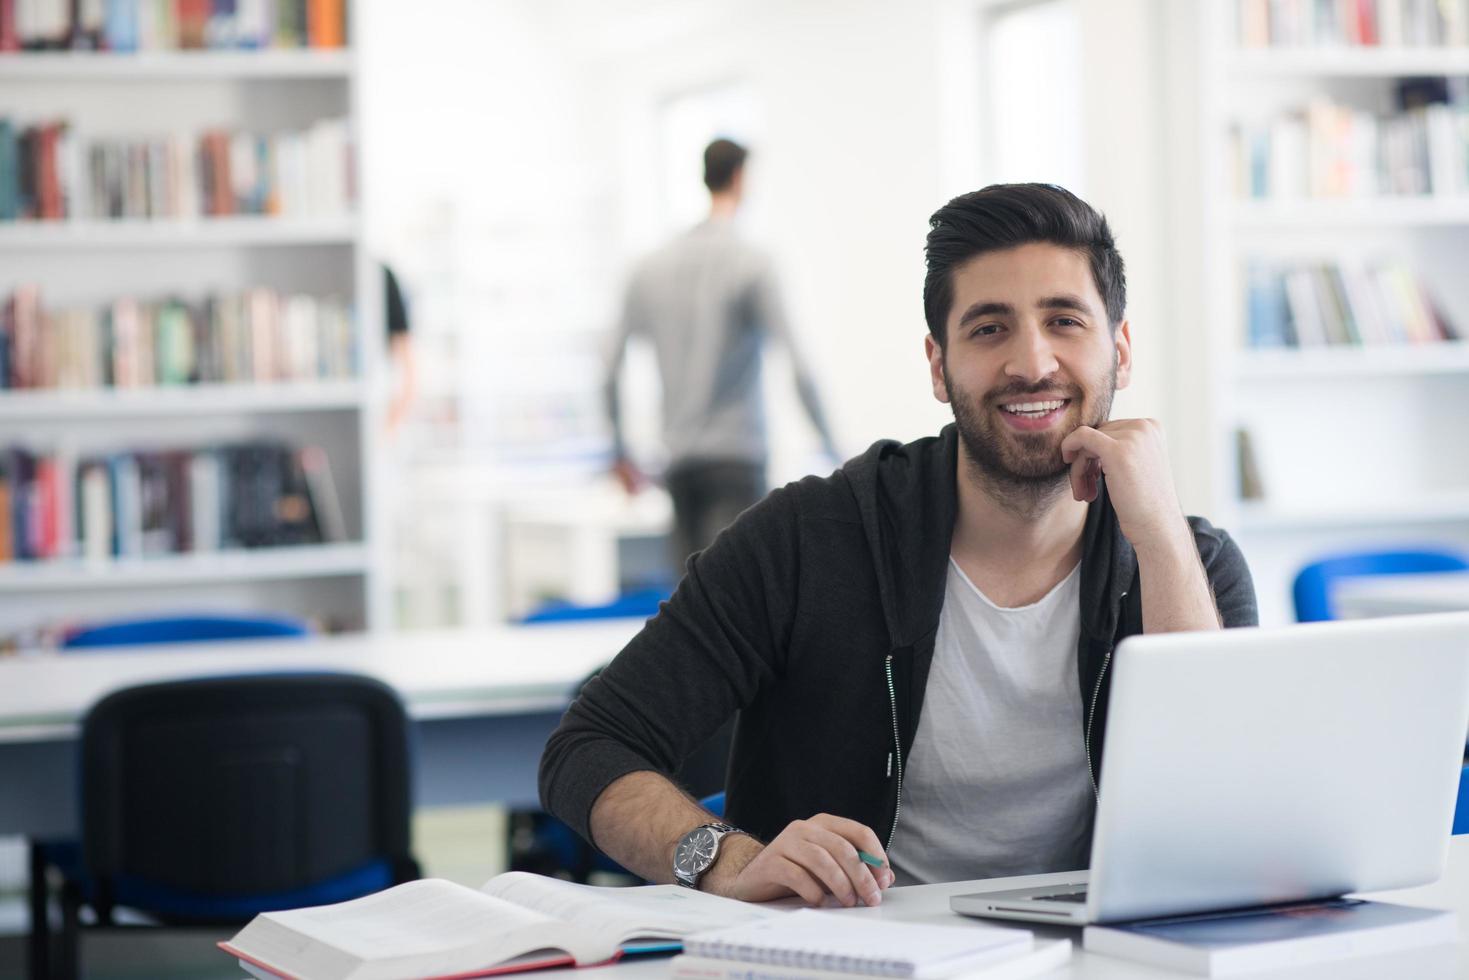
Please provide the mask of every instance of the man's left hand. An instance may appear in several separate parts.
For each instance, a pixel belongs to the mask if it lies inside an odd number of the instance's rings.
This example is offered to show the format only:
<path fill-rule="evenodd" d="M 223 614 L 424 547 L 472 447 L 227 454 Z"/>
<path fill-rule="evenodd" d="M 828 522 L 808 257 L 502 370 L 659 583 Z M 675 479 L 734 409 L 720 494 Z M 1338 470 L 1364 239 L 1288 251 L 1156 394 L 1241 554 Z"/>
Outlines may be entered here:
<path fill-rule="evenodd" d="M 1082 426 L 1070 433 L 1061 444 L 1062 459 L 1070 466 L 1070 479 L 1075 499 L 1091 502 L 1097 498 L 1099 476 L 1106 476 L 1108 492 L 1122 530 L 1135 549 L 1143 550 L 1154 544 L 1166 545 L 1190 534 L 1179 504 L 1169 464 L 1165 437 L 1161 424 L 1151 419 L 1121 419 L 1107 422 L 1098 427 Z"/>

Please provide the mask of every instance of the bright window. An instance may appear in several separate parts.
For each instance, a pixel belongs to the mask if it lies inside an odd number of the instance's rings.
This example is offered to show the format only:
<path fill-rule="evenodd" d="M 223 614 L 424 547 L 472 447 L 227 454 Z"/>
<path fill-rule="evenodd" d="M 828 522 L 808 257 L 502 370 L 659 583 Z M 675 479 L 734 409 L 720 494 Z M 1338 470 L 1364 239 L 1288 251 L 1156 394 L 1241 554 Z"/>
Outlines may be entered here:
<path fill-rule="evenodd" d="M 1081 105 L 1081 46 L 1075 0 L 1029 0 L 993 9 L 985 26 L 984 102 L 986 109 L 984 151 L 987 177 L 999 182 L 1036 181 L 1059 184 L 1083 197 L 1084 162 Z"/>

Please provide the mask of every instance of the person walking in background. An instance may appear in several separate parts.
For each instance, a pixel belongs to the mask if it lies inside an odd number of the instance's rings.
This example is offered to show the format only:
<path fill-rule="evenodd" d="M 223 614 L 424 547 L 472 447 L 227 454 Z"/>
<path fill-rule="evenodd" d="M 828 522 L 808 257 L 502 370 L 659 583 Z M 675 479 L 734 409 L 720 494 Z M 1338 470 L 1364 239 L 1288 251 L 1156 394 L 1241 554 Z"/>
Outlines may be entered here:
<path fill-rule="evenodd" d="M 619 376 L 628 340 L 637 335 L 653 344 L 662 386 L 662 430 L 670 459 L 665 480 L 674 507 L 673 557 L 680 570 L 688 556 L 702 549 L 741 512 L 765 495 L 768 446 L 761 382 L 762 345 L 767 338 L 783 343 L 790 353 L 799 397 L 816 429 L 824 451 L 834 462 L 839 458 L 812 378 L 794 345 L 769 256 L 740 237 L 734 220 L 743 198 L 747 149 L 729 139 L 716 139 L 704 150 L 704 181 L 711 195 L 709 219 L 686 231 L 642 261 L 631 278 L 614 342 L 606 384 L 606 399 L 613 430 L 614 472 L 627 492 L 636 493 L 647 480 L 626 450 L 620 417 Z"/>

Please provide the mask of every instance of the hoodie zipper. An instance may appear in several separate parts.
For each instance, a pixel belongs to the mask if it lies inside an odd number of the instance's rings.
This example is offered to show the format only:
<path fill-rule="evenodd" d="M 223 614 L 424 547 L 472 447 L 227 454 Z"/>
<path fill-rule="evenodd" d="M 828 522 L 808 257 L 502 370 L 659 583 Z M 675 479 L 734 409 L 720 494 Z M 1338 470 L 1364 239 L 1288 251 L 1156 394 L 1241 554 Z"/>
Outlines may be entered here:
<path fill-rule="evenodd" d="M 892 673 L 892 664 L 893 658 L 890 653 L 886 658 L 885 667 L 886 682 L 889 696 L 897 766 L 897 795 L 893 822 L 885 846 L 885 850 L 890 849 L 894 838 L 899 815 L 901 811 L 901 799 L 903 776 L 903 764 L 899 731 L 895 690 Z M 888 762 L 890 775 L 893 757 L 890 753 Z"/>
<path fill-rule="evenodd" d="M 1105 655 L 1094 689 L 1087 718 L 1084 741 L 1084 745 L 1089 775 L 1094 793 L 1094 797 L 1099 803 L 1099 787 L 1096 777 L 1092 754 L 1091 741 L 1092 726 L 1103 680 L 1112 655 L 1113 650 L 1110 646 Z M 1128 592 L 1124 592 L 1118 597 L 1119 601 L 1126 598 Z"/>
<path fill-rule="evenodd" d="M 1084 746 L 1086 755 L 1089 776 L 1094 793 L 1094 797 L 1099 803 L 1099 790 L 1092 758 L 1091 739 L 1092 725 L 1103 679 L 1112 655 L 1113 650 L 1109 649 L 1106 654 L 1094 689 L 1087 721 Z"/>

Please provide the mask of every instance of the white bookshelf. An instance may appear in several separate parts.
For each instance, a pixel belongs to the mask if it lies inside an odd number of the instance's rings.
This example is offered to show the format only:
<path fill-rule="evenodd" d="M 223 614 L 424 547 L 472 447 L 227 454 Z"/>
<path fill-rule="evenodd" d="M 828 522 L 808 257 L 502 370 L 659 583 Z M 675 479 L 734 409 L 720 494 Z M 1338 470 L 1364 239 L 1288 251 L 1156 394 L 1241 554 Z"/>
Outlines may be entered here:
<path fill-rule="evenodd" d="M 102 563 L 91 563 L 80 560 L 61 560 L 0 564 L 0 594 L 15 594 L 62 589 L 84 589 L 156 587 L 184 587 L 196 584 L 267 581 L 365 575 L 369 566 L 369 551 L 362 544 L 333 544 L 250 549 L 120 559 Z"/>
<path fill-rule="evenodd" d="M 327 79 L 350 81 L 356 64 L 350 50 L 266 49 L 257 51 L 194 51 L 122 53 L 98 52 L 32 52 L 0 55 L 0 81 L 87 81 L 238 79 L 292 80 Z"/>
<path fill-rule="evenodd" d="M 1461 331 L 1469 328 L 1469 278 L 1458 272 L 1469 249 L 1469 197 L 1436 196 L 1335 199 L 1246 200 L 1236 197 L 1229 161 L 1230 126 L 1239 121 L 1255 124 L 1319 97 L 1379 114 L 1391 110 L 1395 82 L 1404 77 L 1469 74 L 1469 48 L 1378 49 L 1335 46 L 1242 50 L 1236 40 L 1237 0 L 1197 0 L 1193 21 L 1197 102 L 1201 256 L 1201 337 L 1190 342 L 1191 358 L 1202 362 L 1201 412 L 1209 451 L 1209 516 L 1235 534 L 1252 565 L 1264 623 L 1291 621 L 1290 582 L 1302 565 L 1325 554 L 1385 547 L 1441 546 L 1469 550 L 1469 454 L 1458 421 L 1469 417 L 1469 343 L 1257 350 L 1246 347 L 1246 263 L 1252 259 L 1309 263 L 1387 259 L 1404 262 L 1428 286 L 1450 321 Z M 1235 431 L 1248 430 L 1265 493 L 1262 501 L 1241 498 Z"/>
<path fill-rule="evenodd" d="M 1236 79 L 1307 77 L 1350 79 L 1469 74 L 1469 48 L 1419 46 L 1415 47 L 1354 49 L 1339 47 L 1231 50 L 1223 57 L 1226 73 Z"/>
<path fill-rule="evenodd" d="M 208 384 L 127 389 L 49 389 L 23 390 L 0 393 L 0 423 L 54 419 L 72 419 L 82 422 L 124 417 L 142 419 L 163 419 L 182 414 L 193 416 L 256 413 L 277 413 L 359 411 L 364 401 L 364 386 L 359 381 L 323 381 L 270 384 Z"/>
<path fill-rule="evenodd" d="M 1231 208 L 1233 224 L 1237 230 L 1279 233 L 1329 230 L 1455 228 L 1469 225 L 1469 198 L 1424 196 L 1340 201 L 1307 200 L 1282 202 L 1238 201 Z"/>
<path fill-rule="evenodd" d="M 1242 350 L 1233 363 L 1240 382 L 1267 382 L 1297 380 L 1304 378 L 1326 378 L 1344 380 L 1376 376 L 1427 376 L 1445 374 L 1469 374 L 1469 343 L 1459 342 L 1435 345 L 1407 346 L 1386 345 L 1356 348 L 1333 348 L 1258 350 Z"/>
<path fill-rule="evenodd" d="M 89 563 L 79 559 L 0 563 L 0 594 L 15 598 L 0 605 L 0 634 L 22 635 L 69 621 L 222 609 L 282 612 L 349 627 L 378 627 L 387 617 L 377 503 L 371 491 L 380 423 L 374 382 L 382 341 L 382 272 L 363 247 L 360 176 L 354 214 L 289 217 L 239 216 L 184 221 L 144 220 L 0 223 L 0 297 L 20 283 L 39 283 L 45 309 L 103 305 L 118 296 L 200 298 L 207 293 L 266 286 L 288 293 L 349 297 L 352 305 L 359 378 L 267 384 L 201 384 L 143 388 L 0 391 L 0 445 L 83 454 L 121 450 L 199 446 L 265 438 L 326 449 L 349 540 L 325 544 L 150 556 Z M 146 136 L 224 126 L 255 132 L 301 130 L 320 119 L 344 117 L 360 146 L 359 80 L 353 51 L 292 50 L 111 53 L 51 52 L 0 55 L 0 113 L 20 123 L 49 118 L 70 118 L 79 135 Z M 358 32 L 354 4 L 348 22 Z"/>
<path fill-rule="evenodd" d="M 358 239 L 359 222 L 351 216 L 297 217 L 278 218 L 251 215 L 203 218 L 194 221 L 121 219 L 113 221 L 85 220 L 0 223 L 0 251 L 28 251 L 40 249 L 165 248 L 314 245 L 354 246 Z"/>
<path fill-rule="evenodd" d="M 1337 504 L 1329 507 L 1315 507 L 1305 504 L 1278 506 L 1242 503 L 1239 508 L 1239 528 L 1252 533 L 1327 530 L 1346 530 L 1400 526 L 1414 537 L 1421 537 L 1422 526 L 1469 521 L 1469 492 L 1440 492 L 1369 502 Z"/>

